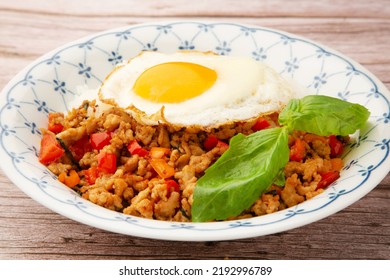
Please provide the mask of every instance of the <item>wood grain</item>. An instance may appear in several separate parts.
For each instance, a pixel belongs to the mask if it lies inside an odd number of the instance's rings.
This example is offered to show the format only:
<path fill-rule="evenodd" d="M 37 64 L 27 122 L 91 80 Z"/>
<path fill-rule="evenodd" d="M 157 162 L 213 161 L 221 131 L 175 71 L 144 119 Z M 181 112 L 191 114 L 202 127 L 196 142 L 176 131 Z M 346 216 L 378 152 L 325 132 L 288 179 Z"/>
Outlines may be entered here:
<path fill-rule="evenodd" d="M 203 0 L 190 2 L 178 0 L 130 0 L 104 1 L 26 0 L 22 1 L 0 0 L 0 88 L 4 87 L 9 80 L 24 67 L 45 53 L 68 42 L 93 33 L 120 26 L 155 21 L 190 19 L 198 19 L 214 21 L 233 21 L 279 29 L 309 38 L 330 47 L 359 62 L 381 80 L 386 86 L 390 87 L 390 1 L 310 1 L 306 0 L 292 1 L 273 0 L 263 1 L 219 0 L 209 1 Z M 178 242 L 153 240 L 121 235 L 90 227 L 65 218 L 38 204 L 23 193 L 0 170 L 0 259 L 236 259 L 390 259 L 390 177 L 389 173 L 378 186 L 362 199 L 336 214 L 306 226 L 278 234 L 241 240 L 217 242 Z"/>

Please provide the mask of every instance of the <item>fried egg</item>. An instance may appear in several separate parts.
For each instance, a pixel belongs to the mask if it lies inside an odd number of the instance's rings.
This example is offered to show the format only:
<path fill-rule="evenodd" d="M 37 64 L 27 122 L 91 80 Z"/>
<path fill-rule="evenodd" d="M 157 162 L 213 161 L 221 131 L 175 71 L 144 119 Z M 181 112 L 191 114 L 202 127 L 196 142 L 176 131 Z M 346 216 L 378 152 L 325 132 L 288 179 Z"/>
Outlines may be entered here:
<path fill-rule="evenodd" d="M 165 122 L 179 126 L 197 126 L 214 127 L 231 122 L 248 120 L 263 114 L 279 111 L 290 99 L 295 97 L 296 93 L 286 81 L 276 72 L 265 64 L 248 57 L 222 56 L 211 53 L 196 52 L 192 51 L 168 54 L 156 52 L 145 52 L 116 67 L 106 78 L 99 90 L 99 98 L 104 102 L 127 109 L 134 114 L 140 115 L 150 123 Z"/>

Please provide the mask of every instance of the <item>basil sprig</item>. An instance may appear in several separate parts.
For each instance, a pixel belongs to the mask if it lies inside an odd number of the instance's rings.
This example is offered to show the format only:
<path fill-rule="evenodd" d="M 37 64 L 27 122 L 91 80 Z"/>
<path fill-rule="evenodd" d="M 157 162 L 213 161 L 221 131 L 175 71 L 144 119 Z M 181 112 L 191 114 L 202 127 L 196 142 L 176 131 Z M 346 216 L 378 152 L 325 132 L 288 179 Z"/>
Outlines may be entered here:
<path fill-rule="evenodd" d="M 286 164 L 289 158 L 288 135 L 286 128 L 274 128 L 276 129 L 263 130 L 248 136 L 238 134 L 231 139 L 229 149 L 211 166 L 206 170 L 205 175 L 200 178 L 194 191 L 194 200 L 192 208 L 192 219 L 194 222 L 212 220 L 222 220 L 239 214 L 245 209 L 251 206 L 256 200 L 261 192 L 265 191 L 270 185 L 279 172 Z"/>
<path fill-rule="evenodd" d="M 284 168 L 289 159 L 288 133 L 294 130 L 299 130 L 323 136 L 352 134 L 366 123 L 370 113 L 365 107 L 334 98 L 320 95 L 310 95 L 299 100 L 295 99 L 290 101 L 288 105 L 283 109 L 279 116 L 279 123 L 284 127 L 265 129 L 246 136 L 239 134 L 231 138 L 229 148 L 215 163 L 206 170 L 205 175 L 198 179 L 197 185 L 194 191 L 192 210 L 192 222 L 198 222 L 217 220 L 222 220 L 239 215 L 243 211 L 248 208 L 275 182 L 283 182 L 280 173 Z"/>
<path fill-rule="evenodd" d="M 366 108 L 358 104 L 352 103 L 328 96 L 318 95 L 308 95 L 301 99 L 294 99 L 289 102 L 279 115 L 279 123 L 290 128 L 292 130 L 298 130 L 322 136 L 337 135 L 345 136 L 353 133 L 365 124 L 370 114 Z"/>

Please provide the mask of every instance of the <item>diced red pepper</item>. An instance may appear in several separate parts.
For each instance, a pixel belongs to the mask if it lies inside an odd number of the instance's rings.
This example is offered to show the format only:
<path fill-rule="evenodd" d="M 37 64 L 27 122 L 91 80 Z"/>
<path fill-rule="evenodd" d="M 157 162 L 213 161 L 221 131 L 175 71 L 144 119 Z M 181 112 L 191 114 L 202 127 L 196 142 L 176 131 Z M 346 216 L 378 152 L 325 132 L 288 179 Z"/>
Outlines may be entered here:
<path fill-rule="evenodd" d="M 164 159 L 157 159 L 151 158 L 149 161 L 150 164 L 159 176 L 161 178 L 166 179 L 171 177 L 175 174 L 175 170 L 174 167 L 170 166 Z"/>
<path fill-rule="evenodd" d="M 172 191 L 179 192 L 180 190 L 180 186 L 175 180 L 171 179 L 170 180 L 166 180 L 167 190 L 170 192 L 174 192 Z"/>
<path fill-rule="evenodd" d="M 62 131 L 64 127 L 62 124 L 58 123 L 55 122 L 55 118 L 59 117 L 58 116 L 58 113 L 49 113 L 49 117 L 48 130 L 56 134 Z"/>
<path fill-rule="evenodd" d="M 335 135 L 331 135 L 330 137 L 329 135 L 329 143 L 331 150 L 330 156 L 333 158 L 341 156 L 341 155 L 343 151 L 343 144 Z"/>
<path fill-rule="evenodd" d="M 299 162 L 303 160 L 306 154 L 305 142 L 302 139 L 298 138 L 297 138 L 292 146 L 291 145 L 290 152 L 290 160 Z"/>
<path fill-rule="evenodd" d="M 99 132 L 91 134 L 90 138 L 91 144 L 94 149 L 100 150 L 105 146 L 109 144 L 112 138 L 112 133 L 108 132 Z"/>
<path fill-rule="evenodd" d="M 218 143 L 219 139 L 214 135 L 211 134 L 205 139 L 203 144 L 205 149 L 208 151 L 209 151 L 216 147 Z"/>
<path fill-rule="evenodd" d="M 146 157 L 149 153 L 146 149 L 142 148 L 138 142 L 136 141 L 138 140 L 132 140 L 128 146 L 127 148 L 131 155 L 138 155 L 142 157 Z"/>
<path fill-rule="evenodd" d="M 48 130 L 49 130 L 54 133 L 57 134 L 61 132 L 62 132 L 63 128 L 64 128 L 62 124 L 52 124 L 48 126 Z"/>
<path fill-rule="evenodd" d="M 327 187 L 335 181 L 340 177 L 340 173 L 337 171 L 331 171 L 329 172 L 328 172 L 321 174 L 321 179 L 316 188 L 317 189 L 315 190 L 323 188 L 322 189 Z"/>
<path fill-rule="evenodd" d="M 96 180 L 99 176 L 99 171 L 98 167 L 94 166 L 93 166 L 86 170 L 84 170 L 84 174 L 85 178 L 87 181 L 89 185 L 91 185 L 95 184 Z"/>
<path fill-rule="evenodd" d="M 63 183 L 67 186 L 71 188 L 75 187 L 80 182 L 80 178 L 78 174 L 75 170 L 71 170 L 68 175 L 66 172 L 59 173 L 58 180 Z"/>
<path fill-rule="evenodd" d="M 224 141 L 218 140 L 218 142 L 216 146 L 223 149 L 227 149 L 229 148 L 229 144 L 225 143 Z"/>
<path fill-rule="evenodd" d="M 100 171 L 111 174 L 115 173 L 117 165 L 117 158 L 115 154 L 101 151 L 98 155 L 97 160 L 98 158 L 98 167 Z"/>
<path fill-rule="evenodd" d="M 72 154 L 75 160 L 80 161 L 86 152 L 88 152 L 92 151 L 92 146 L 90 142 L 90 139 L 88 135 L 86 135 L 84 136 L 69 146 L 69 150 Z"/>
<path fill-rule="evenodd" d="M 49 133 L 45 133 L 47 134 L 44 134 L 40 144 L 39 160 L 41 163 L 46 165 L 59 159 L 63 155 L 65 151 L 64 150 L 58 142 L 53 134 Z"/>
<path fill-rule="evenodd" d="M 256 132 L 257 131 L 259 131 L 267 128 L 270 127 L 270 123 L 268 122 L 269 121 L 263 118 L 261 118 L 257 120 L 255 124 L 251 127 L 252 130 Z"/>
<path fill-rule="evenodd" d="M 229 144 L 225 143 L 224 141 L 220 140 L 214 135 L 209 135 L 205 140 L 203 144 L 205 149 L 208 151 L 212 150 L 213 148 L 217 147 L 221 148 L 226 149 L 229 147 Z"/>
<path fill-rule="evenodd" d="M 170 149 L 162 147 L 152 147 L 149 153 L 151 158 L 162 158 L 170 153 Z"/>
<path fill-rule="evenodd" d="M 343 160 L 341 158 L 337 157 L 338 158 L 331 158 L 330 160 L 332 171 L 339 171 L 343 168 L 344 164 Z"/>

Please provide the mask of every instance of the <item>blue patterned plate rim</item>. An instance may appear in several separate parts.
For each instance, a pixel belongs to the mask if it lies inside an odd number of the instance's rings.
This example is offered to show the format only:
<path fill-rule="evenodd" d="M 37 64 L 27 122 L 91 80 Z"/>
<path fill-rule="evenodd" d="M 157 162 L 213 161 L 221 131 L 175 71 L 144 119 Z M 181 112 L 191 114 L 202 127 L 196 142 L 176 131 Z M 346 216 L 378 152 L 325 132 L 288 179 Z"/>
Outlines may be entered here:
<path fill-rule="evenodd" d="M 81 223 L 117 233 L 155 239 L 189 241 L 225 240 L 255 237 L 285 231 L 317 221 L 341 210 L 360 199 L 380 183 L 390 170 L 389 144 L 390 140 L 390 93 L 378 79 L 361 65 L 338 52 L 308 39 L 278 30 L 245 24 L 228 22 L 178 21 L 166 21 L 125 26 L 97 33 L 62 46 L 42 56 L 26 67 L 9 82 L 0 95 L 0 166 L 13 183 L 33 199 L 55 212 Z M 105 209 L 81 198 L 75 193 L 59 183 L 51 173 L 36 160 L 40 136 L 39 127 L 44 127 L 49 111 L 67 110 L 70 102 L 78 96 L 77 86 L 97 87 L 109 71 L 120 61 L 133 57 L 142 50 L 169 52 L 188 50 L 213 51 L 221 55 L 244 55 L 269 64 L 285 77 L 296 80 L 312 94 L 325 94 L 365 105 L 372 113 L 367 126 L 360 133 L 344 154 L 345 165 L 341 178 L 322 194 L 301 204 L 275 213 L 253 218 L 232 221 L 203 223 L 185 223 L 156 221 L 126 215 Z"/>

